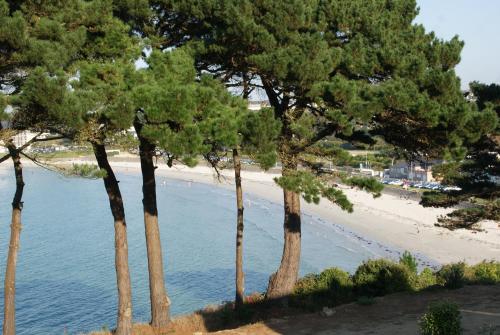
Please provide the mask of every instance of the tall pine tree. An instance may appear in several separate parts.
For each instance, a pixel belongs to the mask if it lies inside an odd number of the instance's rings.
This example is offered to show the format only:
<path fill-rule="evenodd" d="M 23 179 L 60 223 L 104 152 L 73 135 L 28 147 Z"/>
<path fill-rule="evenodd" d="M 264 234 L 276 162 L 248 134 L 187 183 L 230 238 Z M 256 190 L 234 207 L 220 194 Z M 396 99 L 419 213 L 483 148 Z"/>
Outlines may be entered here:
<path fill-rule="evenodd" d="M 26 2 L 22 7 L 27 21 L 32 23 L 26 49 L 22 54 L 23 69 L 26 74 L 26 81 L 22 84 L 19 96 L 14 99 L 15 111 L 12 119 L 15 128 L 57 132 L 71 139 L 79 138 L 92 144 L 96 158 L 100 167 L 114 220 L 115 234 L 115 261 L 118 291 L 118 313 L 116 334 L 132 334 L 132 312 L 130 276 L 128 266 L 128 253 L 124 207 L 117 181 L 107 159 L 105 145 L 107 135 L 130 126 L 133 114 L 122 92 L 127 82 L 126 77 L 135 71 L 133 63 L 140 53 L 140 46 L 129 34 L 129 28 L 113 16 L 111 1 L 74 1 L 62 2 L 47 2 L 42 5 L 37 2 Z M 44 13 L 41 19 L 36 17 Z"/>
<path fill-rule="evenodd" d="M 419 12 L 413 0 L 356 1 L 300 1 L 296 0 L 278 1 L 171 1 L 157 1 L 158 14 L 157 29 L 168 47 L 190 43 L 197 49 L 197 68 L 211 72 L 229 81 L 233 81 L 243 73 L 254 80 L 249 84 L 264 91 L 281 125 L 278 151 L 282 166 L 282 177 L 278 182 L 284 189 L 284 247 L 280 268 L 270 279 L 267 294 L 268 298 L 280 298 L 291 294 L 298 275 L 301 244 L 300 195 L 310 201 L 317 201 L 323 196 L 347 210 L 352 210 L 352 206 L 342 192 L 302 169 L 304 152 L 324 138 L 332 136 L 344 139 L 354 136 L 362 124 L 370 135 L 379 135 L 412 157 L 442 155 L 444 147 L 449 147 L 452 154 L 460 155 L 462 142 L 460 130 L 476 116 L 464 102 L 454 68 L 459 61 L 462 44 L 457 38 L 444 42 L 413 22 Z M 354 179 L 350 182 L 379 195 L 380 186 L 372 181 Z"/>

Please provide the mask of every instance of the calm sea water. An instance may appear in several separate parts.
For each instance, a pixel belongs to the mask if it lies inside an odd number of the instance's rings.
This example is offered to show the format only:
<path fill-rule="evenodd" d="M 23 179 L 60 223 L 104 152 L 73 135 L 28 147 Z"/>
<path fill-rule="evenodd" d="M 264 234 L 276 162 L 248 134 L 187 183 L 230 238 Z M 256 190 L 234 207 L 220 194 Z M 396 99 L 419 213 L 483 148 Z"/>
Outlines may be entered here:
<path fill-rule="evenodd" d="M 17 320 L 18 334 L 74 334 L 114 326 L 117 302 L 114 257 L 113 223 L 102 181 L 64 177 L 42 169 L 25 168 L 26 186 L 24 200 L 23 223 L 17 273 Z M 232 191 L 213 186 L 159 178 L 158 180 L 158 200 L 167 290 L 172 301 L 172 311 L 174 315 L 191 312 L 208 304 L 218 303 L 234 298 L 235 197 Z M 393 257 L 397 254 L 375 242 L 365 240 L 329 222 L 304 215 L 301 274 L 319 271 L 327 267 L 337 266 L 352 272 L 364 259 L 378 257 Z M 278 266 L 282 249 L 282 208 L 278 205 L 246 194 L 244 260 L 247 293 L 265 290 L 268 277 Z M 141 179 L 139 174 L 118 174 L 125 203 L 128 224 L 129 256 L 133 290 L 134 320 L 149 321 L 149 299 L 147 265 L 141 199 Z M 14 188 L 13 177 L 9 170 L 0 170 L 0 277 L 2 288 L 8 241 L 11 209 L 10 204 Z M 0 292 L 0 310 L 3 310 L 3 288 Z"/>

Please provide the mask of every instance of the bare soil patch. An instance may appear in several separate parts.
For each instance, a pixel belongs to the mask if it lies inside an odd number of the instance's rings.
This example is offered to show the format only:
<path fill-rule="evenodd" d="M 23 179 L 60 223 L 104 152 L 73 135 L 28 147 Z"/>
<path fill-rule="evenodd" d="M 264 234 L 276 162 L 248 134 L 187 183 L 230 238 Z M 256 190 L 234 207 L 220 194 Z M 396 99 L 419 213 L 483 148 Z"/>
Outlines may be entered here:
<path fill-rule="evenodd" d="M 217 332 L 217 334 L 232 335 L 263 334 L 261 335 L 288 334 L 348 335 L 355 334 L 419 334 L 419 328 L 418 321 L 431 302 L 444 300 L 457 303 L 460 307 L 461 311 L 464 334 L 500 334 L 500 285 L 493 286 L 469 286 L 456 290 L 445 290 L 422 292 L 417 294 L 401 293 L 374 299 L 374 304 L 366 306 L 355 303 L 335 307 L 335 313 L 329 317 L 322 316 L 318 313 L 276 319 L 231 330 Z"/>

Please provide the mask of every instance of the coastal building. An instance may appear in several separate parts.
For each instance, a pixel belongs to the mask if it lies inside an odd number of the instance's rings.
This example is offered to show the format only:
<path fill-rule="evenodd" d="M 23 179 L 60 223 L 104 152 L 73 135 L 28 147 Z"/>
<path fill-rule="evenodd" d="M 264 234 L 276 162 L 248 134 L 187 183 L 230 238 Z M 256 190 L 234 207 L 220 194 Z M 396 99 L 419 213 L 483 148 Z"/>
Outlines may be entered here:
<path fill-rule="evenodd" d="M 436 181 L 432 174 L 432 165 L 434 165 L 438 162 L 426 163 L 416 163 L 410 162 L 410 163 L 403 161 L 395 164 L 384 172 L 384 177 L 388 178 L 397 179 L 406 179 L 414 181 L 427 182 L 432 182 Z"/>
<path fill-rule="evenodd" d="M 38 138 L 43 139 L 51 135 L 48 133 L 44 133 L 40 135 L 37 133 L 29 131 L 22 131 L 18 133 L 13 137 L 13 142 L 15 146 L 19 148 L 20 147 L 24 145 L 35 137 L 38 136 Z M 3 142 L 1 140 L 0 143 L 0 152 L 5 153 L 3 152 L 7 152 L 7 149 L 3 146 Z M 28 152 L 31 151 L 32 146 L 30 145 L 24 150 Z M 4 127 L 4 129 L 8 127 L 8 123 L 2 123 L 2 127 Z"/>

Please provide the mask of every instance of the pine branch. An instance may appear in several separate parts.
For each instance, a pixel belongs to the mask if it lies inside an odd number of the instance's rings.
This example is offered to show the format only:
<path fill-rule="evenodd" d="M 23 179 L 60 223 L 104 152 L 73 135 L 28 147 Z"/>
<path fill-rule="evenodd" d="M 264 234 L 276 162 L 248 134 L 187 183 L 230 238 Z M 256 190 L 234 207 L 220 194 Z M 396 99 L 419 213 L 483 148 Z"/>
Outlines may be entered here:
<path fill-rule="evenodd" d="M 0 164 L 9 159 L 11 156 L 12 155 L 8 154 L 6 155 L 1 158 L 0 159 Z"/>

